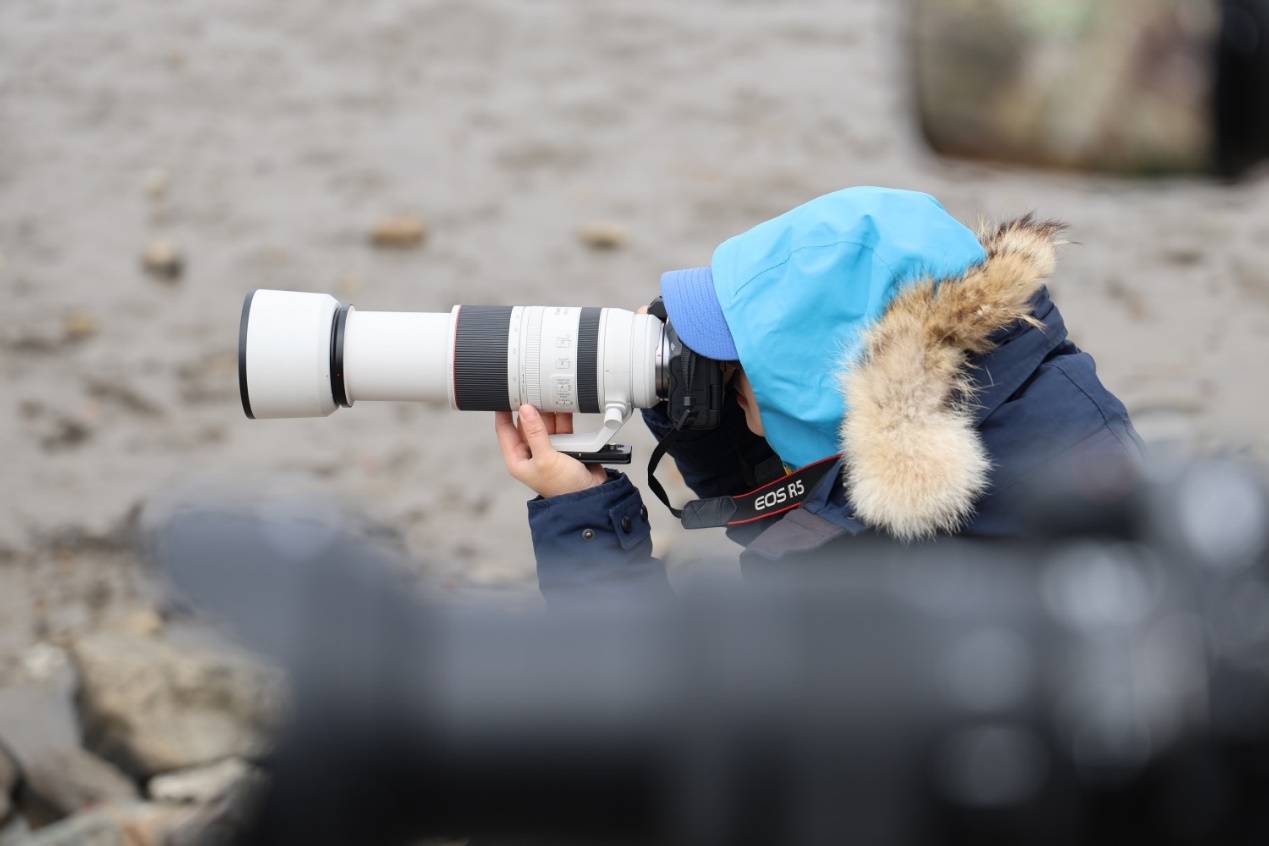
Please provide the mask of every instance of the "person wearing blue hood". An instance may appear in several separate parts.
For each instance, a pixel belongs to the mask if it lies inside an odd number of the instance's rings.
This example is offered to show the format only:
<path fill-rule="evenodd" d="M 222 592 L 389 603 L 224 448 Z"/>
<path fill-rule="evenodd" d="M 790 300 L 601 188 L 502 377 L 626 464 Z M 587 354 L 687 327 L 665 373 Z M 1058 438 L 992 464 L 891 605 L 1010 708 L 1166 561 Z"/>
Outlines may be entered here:
<path fill-rule="evenodd" d="M 707 267 L 670 272 L 660 280 L 664 309 L 684 344 L 702 356 L 734 364 L 721 426 L 713 431 L 677 433 L 669 451 L 688 485 L 701 497 L 736 496 L 797 467 L 835 460 L 796 509 L 727 530 L 745 548 L 741 561 L 746 571 L 871 533 L 911 542 L 946 535 L 1007 538 L 1024 532 L 1015 497 L 1021 483 L 1050 467 L 1077 461 L 1138 460 L 1141 447 L 1124 407 L 1099 381 L 1092 358 L 1073 344 L 1043 282 L 1053 271 L 1062 226 L 1025 217 L 975 234 L 949 215 L 932 196 L 911 191 L 858 187 L 822 196 L 720 244 Z M 549 597 L 603 584 L 665 585 L 664 566 L 651 556 L 650 524 L 639 492 L 623 474 L 584 465 L 551 449 L 548 434 L 570 430 L 571 421 L 524 406 L 517 427 L 508 411 L 496 417 L 500 446 L 510 474 L 540 494 L 527 506 L 541 589 Z M 645 422 L 660 440 L 672 430 L 663 405 L 644 412 Z"/>

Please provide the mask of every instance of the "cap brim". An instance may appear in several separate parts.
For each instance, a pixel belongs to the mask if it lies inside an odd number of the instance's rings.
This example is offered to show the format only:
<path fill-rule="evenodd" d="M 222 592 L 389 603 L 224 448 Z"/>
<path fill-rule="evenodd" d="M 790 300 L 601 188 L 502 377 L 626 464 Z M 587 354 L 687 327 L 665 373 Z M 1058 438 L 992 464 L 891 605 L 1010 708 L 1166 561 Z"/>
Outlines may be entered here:
<path fill-rule="evenodd" d="M 736 348 L 714 288 L 712 272 L 708 266 L 666 272 L 661 279 L 662 297 L 668 317 L 683 343 L 696 353 L 715 360 L 726 361 L 738 360 Z"/>

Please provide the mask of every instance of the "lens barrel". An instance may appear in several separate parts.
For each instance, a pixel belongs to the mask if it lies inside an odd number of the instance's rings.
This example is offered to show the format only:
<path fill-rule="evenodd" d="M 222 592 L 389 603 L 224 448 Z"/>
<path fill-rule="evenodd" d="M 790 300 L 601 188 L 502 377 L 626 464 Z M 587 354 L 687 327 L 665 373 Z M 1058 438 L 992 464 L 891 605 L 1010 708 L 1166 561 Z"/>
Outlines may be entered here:
<path fill-rule="evenodd" d="M 545 411 L 599 413 L 609 406 L 650 407 L 665 393 L 665 329 L 658 319 L 616 308 L 461 305 L 447 313 L 362 311 L 326 295 L 261 289 L 248 294 L 243 305 L 239 341 L 239 384 L 244 413 L 254 418 L 323 416 L 361 400 L 404 400 L 442 402 L 458 410 L 501 411 L 529 404 Z"/>

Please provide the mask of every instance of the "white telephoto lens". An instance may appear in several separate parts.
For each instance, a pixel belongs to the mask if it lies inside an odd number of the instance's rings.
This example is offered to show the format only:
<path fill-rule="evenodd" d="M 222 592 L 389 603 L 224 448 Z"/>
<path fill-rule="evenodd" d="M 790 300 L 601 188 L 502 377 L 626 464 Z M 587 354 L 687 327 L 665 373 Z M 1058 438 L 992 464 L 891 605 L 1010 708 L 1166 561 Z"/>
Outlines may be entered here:
<path fill-rule="evenodd" d="M 323 294 L 257 290 L 245 300 L 240 335 L 239 377 L 244 412 L 256 418 L 323 416 L 357 401 L 397 400 L 443 402 L 458 410 L 509 411 L 527 403 L 544 411 L 602 413 L 614 407 L 650 407 L 658 402 L 658 388 L 663 388 L 664 334 L 660 320 L 621 309 L 535 306 L 457 306 L 445 313 L 361 311 Z"/>

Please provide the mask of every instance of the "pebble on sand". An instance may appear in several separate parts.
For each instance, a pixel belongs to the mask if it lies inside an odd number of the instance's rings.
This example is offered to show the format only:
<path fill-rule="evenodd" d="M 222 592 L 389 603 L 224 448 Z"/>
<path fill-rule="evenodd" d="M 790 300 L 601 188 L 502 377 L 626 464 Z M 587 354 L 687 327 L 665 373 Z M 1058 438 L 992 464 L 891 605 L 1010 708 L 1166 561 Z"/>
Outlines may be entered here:
<path fill-rule="evenodd" d="M 406 213 L 384 218 L 372 227 L 369 233 L 370 243 L 376 247 L 389 248 L 413 248 L 422 244 L 427 237 L 428 231 L 425 222 L 417 215 Z"/>
<path fill-rule="evenodd" d="M 628 230 L 622 225 L 609 222 L 596 222 L 579 227 L 577 235 L 582 244 L 595 251 L 610 251 L 620 249 L 628 243 L 629 237 Z"/>
<path fill-rule="evenodd" d="M 121 622 L 121 626 L 127 633 L 144 637 L 153 637 L 162 632 L 164 625 L 162 616 L 155 610 L 151 608 L 143 608 L 130 612 Z"/>
<path fill-rule="evenodd" d="M 174 282 L 180 278 L 184 270 L 185 261 L 183 255 L 171 242 L 161 239 L 156 239 L 149 244 L 142 255 L 142 267 L 148 274 L 165 281 Z"/>
<path fill-rule="evenodd" d="M 97 334 L 99 328 L 97 320 L 91 313 L 81 310 L 75 310 L 66 315 L 63 322 L 64 336 L 67 342 L 73 343 L 90 338 Z"/>
<path fill-rule="evenodd" d="M 169 173 L 165 169 L 155 167 L 148 170 L 144 176 L 143 185 L 146 195 L 152 200 L 157 201 L 161 200 L 166 196 L 170 183 Z"/>
<path fill-rule="evenodd" d="M 39 641 L 31 646 L 21 657 L 21 664 L 26 673 L 33 679 L 44 681 L 54 678 L 69 665 L 69 659 L 65 650 L 54 644 L 44 641 Z"/>
<path fill-rule="evenodd" d="M 227 794 L 235 784 L 250 774 L 250 767 L 242 759 L 228 758 L 213 764 L 166 773 L 154 777 L 149 781 L 147 791 L 151 799 L 164 802 L 207 804 Z"/>

